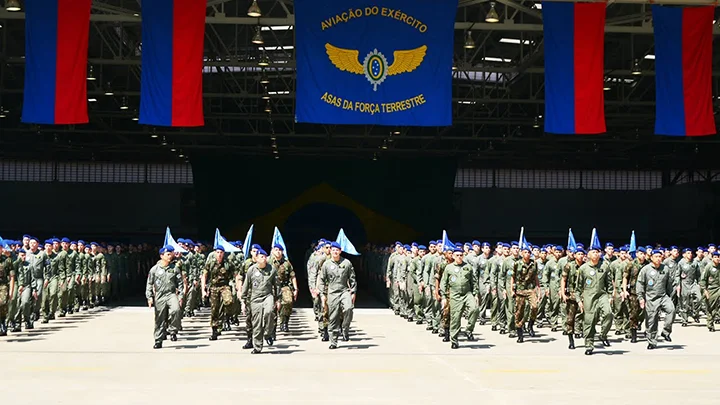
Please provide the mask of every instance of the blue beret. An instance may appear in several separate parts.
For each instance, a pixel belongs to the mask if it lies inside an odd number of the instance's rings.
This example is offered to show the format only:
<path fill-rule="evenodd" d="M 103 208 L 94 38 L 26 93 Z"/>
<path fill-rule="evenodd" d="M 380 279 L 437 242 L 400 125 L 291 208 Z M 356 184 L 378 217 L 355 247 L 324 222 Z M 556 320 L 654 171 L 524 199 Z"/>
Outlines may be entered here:
<path fill-rule="evenodd" d="M 331 248 L 335 248 L 343 250 L 342 249 L 342 248 L 340 244 L 336 242 L 332 242 L 331 244 Z"/>
<path fill-rule="evenodd" d="M 94 246 L 98 246 L 100 245 L 96 242 L 91 242 L 91 244 L 89 245 Z"/>
<path fill-rule="evenodd" d="M 322 249 L 323 247 L 323 245 L 319 244 L 315 247 L 316 252 L 317 251 L 318 251 Z"/>
<path fill-rule="evenodd" d="M 32 241 L 34 240 L 35 241 L 39 243 L 39 239 L 37 238 L 38 237 L 30 236 L 29 240 Z"/>
<path fill-rule="evenodd" d="M 172 245 L 167 245 L 163 247 L 159 250 L 160 255 L 168 252 L 174 252 L 175 249 L 174 248 Z"/>
<path fill-rule="evenodd" d="M 662 250 L 658 249 L 654 249 L 651 254 L 653 255 L 658 254 L 662 255 L 664 252 Z"/>
<path fill-rule="evenodd" d="M 519 246 L 519 243 L 517 241 L 513 241 L 510 243 L 512 247 L 517 246 Z"/>
<path fill-rule="evenodd" d="M 645 248 L 646 250 L 651 249 L 652 249 L 654 248 L 650 245 L 646 245 Z"/>
<path fill-rule="evenodd" d="M 503 242 L 500 242 L 500 241 L 496 243 L 496 247 L 500 247 L 503 246 Z"/>
<path fill-rule="evenodd" d="M 712 256 L 715 257 L 720 256 L 720 251 L 716 251 L 712 253 Z"/>
<path fill-rule="evenodd" d="M 83 240 L 78 240 L 78 244 L 82 244 L 84 245 L 87 243 Z"/>
<path fill-rule="evenodd" d="M 395 244 L 395 246 L 401 246 L 403 245 L 400 241 L 396 241 Z"/>
<path fill-rule="evenodd" d="M 225 248 L 223 246 L 219 245 L 217 245 L 216 247 L 215 245 L 215 250 L 217 250 L 225 252 Z"/>
<path fill-rule="evenodd" d="M 506 248 L 510 248 L 512 246 L 508 243 L 502 243 L 502 247 Z"/>
<path fill-rule="evenodd" d="M 686 248 L 682 250 L 683 253 L 690 252 L 692 252 L 692 249 L 688 248 Z"/>
<path fill-rule="evenodd" d="M 259 255 L 267 256 L 268 255 L 266 251 L 264 249 L 260 248 L 258 249 L 256 254 Z"/>
<path fill-rule="evenodd" d="M 557 250 L 561 250 L 559 251 L 565 250 L 562 248 L 564 247 L 560 245 L 556 245 L 555 248 Z"/>
<path fill-rule="evenodd" d="M 243 241 L 241 240 L 237 240 L 239 241 L 236 241 L 239 246 L 242 246 L 243 245 Z"/>
<path fill-rule="evenodd" d="M 66 237 L 62 238 L 61 242 L 65 243 L 69 243 L 70 241 L 70 239 Z"/>
<path fill-rule="evenodd" d="M 463 244 L 463 247 L 471 247 L 473 246 L 469 243 L 467 242 Z"/>
<path fill-rule="evenodd" d="M 25 234 L 24 236 L 23 234 L 23 239 L 28 238 L 28 239 L 32 238 L 31 235 L 27 234 Z"/>
<path fill-rule="evenodd" d="M 52 242 L 52 239 L 48 239 L 44 241 L 44 244 L 47 244 L 45 245 L 50 244 L 51 246 Z"/>
<path fill-rule="evenodd" d="M 578 247 L 575 251 L 574 253 L 581 253 L 585 254 L 586 253 L 584 249 L 582 247 Z"/>
<path fill-rule="evenodd" d="M 579 243 L 575 245 L 579 248 L 583 248 L 584 250 L 584 244 L 580 243 Z"/>
<path fill-rule="evenodd" d="M 473 246 L 477 245 L 479 246 L 482 244 L 477 240 L 473 240 L 472 243 Z"/>
<path fill-rule="evenodd" d="M 411 248 L 410 246 L 406 244 L 407 245 L 402 246 L 405 248 L 403 249 L 410 250 Z"/>
<path fill-rule="evenodd" d="M 331 242 L 329 241 L 325 241 L 323 246 L 326 247 L 331 247 Z"/>
<path fill-rule="evenodd" d="M 704 247 L 700 246 L 698 248 L 697 246 L 697 251 L 701 251 L 704 252 L 707 250 Z"/>
<path fill-rule="evenodd" d="M 462 243 L 455 243 L 455 247 L 461 248 L 461 250 L 463 246 Z"/>
<path fill-rule="evenodd" d="M 526 245 L 520 249 L 522 250 L 520 251 L 528 251 L 528 253 L 531 249 L 530 246 Z"/>
<path fill-rule="evenodd" d="M 26 253 L 26 250 L 23 248 L 21 248 L 16 251 L 19 253 Z"/>
<path fill-rule="evenodd" d="M 413 247 L 418 247 L 418 243 L 416 242 L 412 242 L 411 245 Z"/>
<path fill-rule="evenodd" d="M 322 238 L 320 238 L 319 241 L 320 242 L 324 243 L 324 242 L 328 241 L 326 239 Z"/>
<path fill-rule="evenodd" d="M 186 240 L 183 238 L 178 238 L 177 241 L 179 243 L 186 243 Z"/>
<path fill-rule="evenodd" d="M 481 247 L 491 247 L 490 243 L 486 242 L 482 242 Z"/>
<path fill-rule="evenodd" d="M 539 249 L 539 246 L 537 245 L 532 245 L 532 249 Z"/>
<path fill-rule="evenodd" d="M 608 247 L 613 247 L 614 249 L 614 247 L 613 243 L 608 242 L 608 243 L 605 244 L 606 249 Z"/>
<path fill-rule="evenodd" d="M 671 247 L 670 245 L 670 250 L 677 250 L 679 249 L 678 246 L 672 245 Z"/>
<path fill-rule="evenodd" d="M 418 248 L 420 250 L 427 250 L 427 247 L 424 245 L 419 245 Z"/>
<path fill-rule="evenodd" d="M 628 250 L 628 248 L 624 246 L 623 246 L 619 248 L 619 251 L 622 252 L 627 252 Z"/>
<path fill-rule="evenodd" d="M 714 244 L 708 244 L 708 248 L 711 247 L 716 247 L 716 245 Z"/>
<path fill-rule="evenodd" d="M 252 244 L 251 247 L 253 249 L 259 250 L 262 249 L 260 245 L 258 244 Z"/>
<path fill-rule="evenodd" d="M 453 250 L 453 253 L 463 253 L 463 252 L 462 248 L 455 247 Z"/>
<path fill-rule="evenodd" d="M 273 247 L 274 248 L 280 249 L 280 250 L 284 251 L 284 249 L 282 245 L 278 244 L 274 244 Z"/>
<path fill-rule="evenodd" d="M 52 238 L 50 239 L 52 243 L 60 243 L 60 239 L 53 237 L 55 238 Z"/>
<path fill-rule="evenodd" d="M 429 241 L 429 246 L 434 246 L 436 244 L 435 241 Z"/>

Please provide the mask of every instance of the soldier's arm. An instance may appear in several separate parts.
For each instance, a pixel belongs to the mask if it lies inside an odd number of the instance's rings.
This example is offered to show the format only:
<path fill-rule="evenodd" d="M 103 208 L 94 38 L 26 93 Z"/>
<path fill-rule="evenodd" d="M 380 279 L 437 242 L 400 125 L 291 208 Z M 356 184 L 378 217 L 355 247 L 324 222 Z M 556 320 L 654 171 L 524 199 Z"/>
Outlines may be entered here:
<path fill-rule="evenodd" d="M 636 293 L 639 299 L 644 301 L 645 299 L 645 268 L 641 269 L 639 274 L 638 277 L 636 285 Z"/>
<path fill-rule="evenodd" d="M 8 263 L 9 275 L 10 282 L 9 285 L 9 295 L 11 300 L 14 294 L 16 281 L 15 282 L 16 276 L 16 271 L 14 270 L 12 261 L 8 259 L 6 259 Z"/>
<path fill-rule="evenodd" d="M 389 258 L 386 270 L 386 274 L 385 278 L 387 282 L 388 281 L 391 279 L 392 271 L 394 265 L 395 259 L 396 258 L 393 257 Z"/>
<path fill-rule="evenodd" d="M 325 275 L 325 264 L 323 264 L 321 268 L 319 270 L 316 283 L 319 293 L 324 295 L 325 287 L 325 279 L 324 281 Z"/>
<path fill-rule="evenodd" d="M 474 266 L 471 265 L 470 273 L 471 275 L 471 283 L 472 289 L 473 287 L 472 293 L 475 297 L 479 296 L 479 289 L 478 276 L 475 270 L 474 271 Z"/>
<path fill-rule="evenodd" d="M 448 271 L 444 271 L 442 276 L 438 290 L 439 295 L 443 298 L 445 298 L 447 287 L 447 281 L 449 272 Z"/>
<path fill-rule="evenodd" d="M 251 278 L 246 276 L 242 285 L 241 294 L 241 300 L 244 306 L 244 301 L 246 301 L 250 296 L 251 286 L 250 279 Z"/>
<path fill-rule="evenodd" d="M 497 264 L 498 260 L 494 260 L 491 265 L 490 276 L 490 283 L 491 289 L 495 290 L 497 287 L 498 266 Z"/>
<path fill-rule="evenodd" d="M 154 295 L 153 289 L 154 283 L 154 273 L 152 269 L 151 269 L 148 274 L 146 285 L 145 295 L 149 305 L 153 299 Z"/>
<path fill-rule="evenodd" d="M 581 299 L 583 291 L 584 293 L 585 280 L 584 269 L 581 267 L 578 272 L 576 281 L 575 292 L 576 298 L 578 299 L 578 303 Z"/>
<path fill-rule="evenodd" d="M 624 292 L 628 292 L 628 285 L 629 275 L 632 270 L 634 265 L 631 262 L 631 264 L 627 266 L 623 269 L 622 282 L 622 291 Z"/>
<path fill-rule="evenodd" d="M 356 277 L 353 265 L 348 261 L 349 278 L 348 282 L 351 294 L 355 295 L 357 291 L 357 286 Z"/>

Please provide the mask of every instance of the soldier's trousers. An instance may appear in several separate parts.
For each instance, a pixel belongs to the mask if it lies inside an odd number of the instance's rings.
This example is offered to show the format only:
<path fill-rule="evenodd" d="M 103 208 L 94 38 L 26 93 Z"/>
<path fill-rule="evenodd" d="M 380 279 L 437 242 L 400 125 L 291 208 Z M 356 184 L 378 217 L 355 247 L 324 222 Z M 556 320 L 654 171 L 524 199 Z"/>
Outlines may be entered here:
<path fill-rule="evenodd" d="M 676 312 L 672 299 L 667 296 L 663 296 L 653 300 L 645 300 L 646 324 L 646 333 L 648 344 L 657 345 L 657 334 L 659 323 L 660 313 L 665 312 L 664 327 L 664 332 L 668 334 L 672 333 L 672 325 L 674 321 Z"/>
<path fill-rule="evenodd" d="M 512 292 L 507 289 L 508 293 L 505 302 L 506 325 L 505 329 L 509 331 L 515 331 L 515 297 L 512 296 Z"/>
<path fill-rule="evenodd" d="M 479 302 L 478 309 L 479 313 L 477 318 L 484 323 L 486 319 L 486 311 L 490 305 L 491 301 L 490 287 L 486 284 L 481 283 L 480 286 Z"/>
<path fill-rule="evenodd" d="M 681 288 L 681 294 L 679 302 L 679 312 L 683 322 L 688 322 L 688 317 L 691 315 L 697 319 L 700 308 L 701 298 L 701 293 L 699 285 L 696 283 L 690 286 L 682 285 Z"/>
<path fill-rule="evenodd" d="M 313 311 L 318 324 L 318 332 L 321 332 L 327 325 L 327 320 L 325 314 L 324 308 L 320 293 L 316 297 L 312 297 L 313 305 Z"/>
<path fill-rule="evenodd" d="M 10 295 L 9 300 L 8 310 L 8 314 L 7 318 L 12 322 L 16 321 L 19 309 L 19 287 L 16 282 L 14 290 L 9 292 Z"/>
<path fill-rule="evenodd" d="M 497 310 L 496 325 L 502 329 L 506 329 L 506 323 L 508 318 L 506 310 L 507 302 L 508 298 L 505 292 L 504 288 L 497 290 Z"/>
<path fill-rule="evenodd" d="M 456 296 L 452 295 L 447 299 L 449 308 L 450 321 L 449 328 L 450 339 L 452 343 L 457 343 L 460 330 L 463 312 L 468 314 L 468 322 L 466 328 L 467 333 L 472 333 L 476 324 L 479 312 L 476 298 L 470 293 L 460 296 Z"/>
<path fill-rule="evenodd" d="M 638 330 L 641 322 L 643 318 L 643 311 L 640 307 L 638 298 L 636 294 L 630 293 L 628 296 L 627 305 L 628 303 L 628 328 L 631 330 Z"/>
<path fill-rule="evenodd" d="M 425 320 L 425 315 L 424 311 L 425 307 L 424 302 L 424 298 L 423 294 L 419 291 L 419 285 L 414 281 L 412 281 L 410 291 L 412 291 L 412 300 L 413 304 L 414 316 L 417 321 Z"/>
<path fill-rule="evenodd" d="M 217 328 L 222 326 L 222 320 L 221 315 L 223 307 L 229 307 L 233 305 L 232 295 L 230 286 L 222 286 L 218 287 L 210 287 L 210 294 L 211 322 L 211 327 Z"/>
<path fill-rule="evenodd" d="M 8 313 L 8 309 L 10 297 L 9 285 L 3 284 L 5 285 L 0 285 L 0 323 L 5 323 Z"/>
<path fill-rule="evenodd" d="M 600 297 L 592 299 L 583 299 L 584 313 L 584 317 L 583 332 L 585 340 L 585 345 L 588 350 L 594 348 L 594 338 L 596 334 L 596 326 L 599 322 L 601 326 L 600 335 L 601 338 L 606 338 L 612 326 L 612 313 L 608 295 L 601 295 Z"/>
<path fill-rule="evenodd" d="M 398 305 L 400 315 L 403 315 L 407 317 L 412 317 L 412 305 L 411 292 L 407 288 L 407 280 L 400 282 L 398 289 L 399 296 Z"/>
<path fill-rule="evenodd" d="M 390 282 L 390 288 L 388 291 L 389 296 L 390 306 L 396 314 L 400 314 L 400 296 L 399 287 L 395 279 L 391 277 Z"/>
<path fill-rule="evenodd" d="M 706 315 L 707 319 L 707 324 L 708 328 L 714 325 L 714 322 L 720 318 L 720 290 L 713 291 L 709 291 L 709 299 L 706 300 L 707 307 L 707 311 Z"/>
<path fill-rule="evenodd" d="M 263 338 L 274 337 L 276 327 L 275 308 L 273 295 L 268 295 L 263 298 L 256 298 L 255 301 L 250 302 L 253 329 L 252 330 L 252 340 L 254 349 L 260 351 L 263 347 Z"/>
<path fill-rule="evenodd" d="M 76 277 L 72 276 L 67 278 L 67 290 L 65 298 L 65 302 L 61 302 L 61 307 L 65 310 L 71 309 L 75 306 L 76 286 L 75 278 Z"/>
<path fill-rule="evenodd" d="M 352 321 L 354 305 L 353 305 L 351 295 L 349 291 L 345 291 L 338 294 L 330 294 L 327 298 L 327 302 L 329 313 L 329 327 L 331 344 L 337 345 L 338 337 L 341 332 L 349 333 L 349 328 Z M 341 316 L 342 318 L 342 325 L 341 322 Z"/>
<path fill-rule="evenodd" d="M 154 336 L 155 342 L 161 342 L 166 333 L 172 334 L 176 334 L 180 328 L 181 320 L 181 312 L 178 297 L 176 294 L 168 294 L 168 295 L 157 297 L 154 301 L 155 314 L 154 321 Z"/>
<path fill-rule="evenodd" d="M 576 316 L 578 312 L 578 304 L 574 299 L 568 298 L 565 304 L 566 321 L 565 326 L 565 330 L 568 335 L 574 333 L 575 329 L 575 324 Z"/>
<path fill-rule="evenodd" d="M 188 291 L 186 292 L 185 305 L 185 312 L 188 313 L 195 310 L 197 307 L 200 296 L 200 286 L 197 281 L 193 281 L 189 283 Z"/>
<path fill-rule="evenodd" d="M 549 300 L 549 296 L 548 296 L 546 287 L 540 287 L 540 296 L 537 297 L 538 301 L 537 318 L 544 319 L 542 318 L 548 319 L 547 310 Z"/>
<path fill-rule="evenodd" d="M 24 320 L 26 322 L 30 322 L 32 312 L 39 306 L 32 294 L 32 288 L 26 287 L 20 295 L 20 302 L 18 315 L 16 317 L 16 322 L 20 322 Z M 42 285 L 40 282 L 38 290 L 39 292 Z"/>
<path fill-rule="evenodd" d="M 287 323 L 292 312 L 293 306 L 293 294 L 292 290 L 289 286 L 281 287 L 281 303 L 279 313 L 280 323 Z"/>
<path fill-rule="evenodd" d="M 522 328 L 526 320 L 532 324 L 536 319 L 538 311 L 538 299 L 535 290 L 521 290 L 516 292 L 515 303 L 515 311 L 514 315 L 515 319 L 515 328 L 518 329 Z M 529 318 L 525 319 L 526 302 L 529 304 Z"/>
<path fill-rule="evenodd" d="M 62 311 L 66 309 L 68 289 L 67 278 L 61 279 L 63 278 L 58 278 L 57 297 L 58 308 Z"/>
<path fill-rule="evenodd" d="M 559 291 L 551 288 L 546 309 L 546 316 L 548 320 L 550 327 L 553 328 L 557 327 L 559 324 L 560 304 L 562 300 L 561 300 L 559 295 Z"/>
<path fill-rule="evenodd" d="M 44 319 L 48 319 L 48 317 L 56 312 L 58 303 L 57 297 L 58 285 L 58 279 L 56 276 L 49 279 L 48 286 L 44 288 L 41 309 Z"/>
<path fill-rule="evenodd" d="M 617 297 L 613 302 L 612 307 L 613 318 L 615 323 L 615 330 L 624 333 L 628 330 L 628 315 L 629 309 L 626 301 L 624 301 L 620 298 L 618 292 Z"/>
<path fill-rule="evenodd" d="M 423 312 L 426 319 L 431 328 L 436 329 L 438 328 L 437 313 L 437 301 L 434 297 L 434 287 L 426 286 L 423 291 L 422 296 L 424 307 Z"/>
<path fill-rule="evenodd" d="M 108 279 L 109 274 L 107 273 L 102 273 L 100 276 L 100 290 L 98 294 L 106 299 L 109 298 L 110 286 Z"/>

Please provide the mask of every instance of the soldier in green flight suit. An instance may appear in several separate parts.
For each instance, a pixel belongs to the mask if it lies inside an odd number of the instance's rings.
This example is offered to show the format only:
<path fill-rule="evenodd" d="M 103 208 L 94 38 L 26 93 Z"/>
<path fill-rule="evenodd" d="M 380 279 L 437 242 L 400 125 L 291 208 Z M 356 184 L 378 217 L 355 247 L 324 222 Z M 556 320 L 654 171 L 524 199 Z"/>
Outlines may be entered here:
<path fill-rule="evenodd" d="M 552 331 L 557 331 L 559 324 L 560 304 L 562 300 L 560 298 L 560 283 L 562 276 L 562 270 L 559 265 L 558 261 L 562 256 L 563 250 L 562 246 L 558 245 L 553 248 L 551 256 L 549 255 L 547 263 L 544 269 L 544 273 L 543 277 L 548 285 L 548 290 L 546 293 L 548 296 L 548 302 L 546 312 L 546 316 Z"/>
<path fill-rule="evenodd" d="M 106 249 L 106 253 L 104 254 L 107 266 L 106 274 L 104 278 L 105 283 L 102 292 L 104 300 L 111 301 L 113 297 L 112 296 L 112 290 L 113 278 L 117 278 L 117 266 L 118 268 L 117 260 L 118 256 L 115 251 L 115 244 L 109 243 Z"/>
<path fill-rule="evenodd" d="M 395 243 L 395 249 L 391 254 L 388 261 L 385 278 L 391 308 L 395 313 L 396 315 L 400 315 L 400 294 L 398 290 L 399 284 L 397 278 L 398 276 L 396 266 L 396 259 L 402 255 L 403 246 L 399 241 Z"/>
<path fill-rule="evenodd" d="M 239 278 L 235 275 L 235 271 L 233 265 L 225 256 L 225 249 L 219 245 L 215 247 L 214 255 L 209 255 L 205 265 L 201 281 L 201 288 L 205 297 L 209 295 L 211 314 L 211 322 L 212 334 L 209 339 L 214 342 L 220 334 L 220 329 L 222 325 L 221 311 L 223 306 L 229 306 L 233 305 L 232 293 L 229 284 L 230 280 L 236 276 L 236 282 L 239 286 Z"/>
<path fill-rule="evenodd" d="M 41 303 L 43 297 L 44 281 L 43 277 L 45 272 L 45 263 L 48 259 L 45 251 L 39 249 L 39 243 L 38 239 L 34 237 L 30 237 L 28 245 L 30 249 L 25 252 L 25 257 L 29 267 L 32 279 L 32 289 L 25 290 L 21 295 L 21 308 L 27 308 L 32 311 L 32 315 L 26 318 L 26 329 L 33 329 L 33 315 L 35 320 L 39 319 Z"/>
<path fill-rule="evenodd" d="M 623 291 L 624 297 L 628 304 L 628 327 L 630 331 L 630 335 L 631 343 L 637 343 L 637 332 L 643 317 L 644 312 L 640 306 L 636 288 L 637 284 L 637 280 L 641 269 L 647 264 L 646 255 L 643 249 L 636 250 L 636 257 L 630 266 L 626 267 L 623 276 Z"/>
<path fill-rule="evenodd" d="M 475 271 L 472 266 L 464 261 L 463 256 L 463 250 L 460 248 L 455 248 L 452 255 L 453 262 L 445 266 L 440 283 L 439 293 L 443 299 L 449 301 L 450 316 L 449 335 L 451 343 L 451 348 L 456 349 L 459 347 L 458 338 L 460 330 L 463 312 L 468 314 L 468 321 L 465 332 L 466 338 L 470 341 L 474 341 L 473 331 L 478 317 L 478 284 L 475 278 Z"/>
<path fill-rule="evenodd" d="M 473 241 L 472 245 L 476 256 L 474 265 L 478 283 L 479 296 L 478 311 L 479 311 L 478 320 L 480 325 L 484 325 L 486 322 L 486 312 L 491 303 L 490 286 L 490 261 L 491 245 L 487 242 L 480 243 L 477 241 Z"/>
<path fill-rule="evenodd" d="M 528 320 L 528 332 L 531 337 L 536 336 L 533 327 L 538 311 L 538 294 L 540 287 L 538 275 L 539 270 L 537 261 L 532 260 L 530 251 L 530 247 L 526 245 L 520 250 L 521 258 L 515 262 L 512 273 L 510 277 L 510 286 L 509 290 L 515 300 L 515 311 L 514 315 L 515 321 L 514 325 L 518 335 L 517 343 L 523 343 L 524 339 L 523 332 L 523 328 L 525 321 L 525 315 L 526 303 L 528 303 L 530 308 Z"/>
<path fill-rule="evenodd" d="M 15 278 L 14 289 L 9 290 L 8 305 L 8 312 L 7 316 L 8 324 L 8 328 L 13 332 L 20 332 L 21 328 L 17 320 L 19 312 L 20 297 L 19 290 L 19 277 L 20 279 L 19 269 L 16 265 L 18 260 L 18 255 L 16 251 L 19 244 L 17 241 L 6 241 L 8 247 L 0 255 L 0 260 L 3 260 L 5 256 L 10 259 L 13 265 L 13 268 L 15 272 Z"/>
<path fill-rule="evenodd" d="M 700 304 L 702 301 L 702 296 L 699 284 L 700 276 L 700 270 L 698 264 L 692 260 L 692 249 L 687 248 L 683 250 L 683 257 L 678 264 L 678 268 L 680 275 L 680 283 L 677 287 L 677 293 L 680 298 L 678 302 L 679 306 L 679 312 L 682 319 L 682 327 L 688 326 L 689 316 L 692 316 L 695 320 L 699 320 Z"/>
<path fill-rule="evenodd" d="M 707 326 L 710 332 L 715 332 L 715 322 L 720 320 L 720 252 L 716 251 L 712 255 L 709 263 L 705 268 L 700 281 L 700 286 L 707 305 L 707 310 L 706 314 L 707 318 Z"/>
<path fill-rule="evenodd" d="M 512 338 L 516 337 L 515 318 L 515 299 L 511 288 L 511 283 L 515 262 L 519 260 L 519 243 L 514 241 L 511 243 L 510 254 L 503 262 L 501 271 L 503 272 L 501 276 L 505 285 L 505 310 L 507 323 L 500 333 L 504 333 L 504 331 L 509 331 L 508 337 Z"/>
<path fill-rule="evenodd" d="M 251 244 L 250 257 L 246 258 L 241 269 L 239 270 L 237 275 L 238 281 L 242 280 L 239 284 L 241 287 L 238 292 L 242 297 L 242 287 L 244 285 L 244 281 L 251 266 L 255 264 L 257 252 L 262 248 L 257 244 Z M 244 302 L 246 310 L 245 316 L 247 340 L 242 349 L 253 349 L 253 327 L 251 309 L 252 308 L 249 302 Z"/>
<path fill-rule="evenodd" d="M 76 292 L 76 271 L 78 255 L 76 251 L 77 247 L 76 243 L 72 243 L 69 238 L 63 238 L 61 241 L 62 248 L 66 256 L 66 278 L 67 290 L 63 301 L 60 302 L 62 312 L 71 314 L 74 312 Z"/>
<path fill-rule="evenodd" d="M 592 355 L 594 348 L 594 339 L 596 332 L 596 324 L 601 323 L 599 339 L 605 347 L 610 346 L 607 336 L 612 325 L 612 315 L 611 306 L 613 299 L 613 279 L 614 275 L 611 269 L 611 260 L 600 261 L 600 246 L 592 246 L 588 253 L 588 261 L 578 269 L 575 295 L 581 299 L 578 303 L 580 311 L 585 313 L 583 334 L 585 338 L 586 355 Z"/>
<path fill-rule="evenodd" d="M 53 245 L 52 240 L 45 240 L 45 260 L 43 268 L 43 278 L 44 282 L 43 287 L 43 297 L 41 303 L 41 312 L 43 316 L 41 323 L 45 324 L 54 319 L 58 304 L 58 297 L 59 277 L 65 274 L 64 261 L 58 260 L 58 254 L 53 251 Z"/>
<path fill-rule="evenodd" d="M 431 330 L 433 334 L 437 334 L 439 329 L 438 302 L 435 297 L 436 293 L 434 278 L 434 270 L 436 262 L 440 259 L 440 255 L 437 251 L 436 245 L 436 241 L 430 241 L 428 246 L 429 254 L 425 255 L 421 260 L 421 276 L 419 280 L 423 295 L 423 299 L 425 304 L 424 309 L 424 313 L 428 324 L 426 329 Z"/>
<path fill-rule="evenodd" d="M 489 279 L 491 306 L 491 330 L 496 331 L 500 323 L 501 325 L 500 316 L 501 310 L 503 305 L 498 282 L 498 278 L 500 270 L 500 266 L 504 257 L 504 244 L 501 242 L 497 242 L 495 253 L 492 258 L 488 261 L 489 275 L 488 281 Z"/>
<path fill-rule="evenodd" d="M 339 335 L 343 336 L 343 341 L 349 341 L 349 330 L 353 317 L 354 306 L 357 290 L 357 286 L 354 268 L 351 262 L 341 256 L 342 246 L 336 242 L 331 242 L 330 259 L 325 261 L 321 268 L 318 283 L 318 288 L 323 295 L 323 300 L 327 305 L 329 314 L 330 344 L 329 349 L 336 349 Z"/>
<path fill-rule="evenodd" d="M 181 325 L 181 303 L 184 291 L 187 287 L 187 281 L 183 273 L 179 262 L 174 262 L 174 248 L 170 244 L 159 250 L 160 261 L 149 270 L 145 292 L 149 308 L 155 306 L 154 327 L 154 349 L 162 348 L 162 341 L 169 332 L 172 341 L 177 341 L 177 333 Z"/>
<path fill-rule="evenodd" d="M 7 320 L 9 301 L 12 292 L 14 291 L 16 282 L 16 275 L 11 258 L 5 254 L 4 249 L 0 244 L 0 336 L 7 336 Z"/>
<path fill-rule="evenodd" d="M 285 332 L 289 332 L 289 318 L 292 312 L 293 306 L 293 302 L 297 300 L 298 290 L 296 276 L 292 265 L 285 255 L 283 246 L 279 244 L 275 244 L 272 249 L 272 255 L 269 262 L 277 274 L 277 280 L 280 297 L 280 307 L 278 313 L 280 324 L 280 331 Z"/>
<path fill-rule="evenodd" d="M 416 324 L 421 324 L 426 320 L 424 295 L 423 260 L 427 252 L 427 247 L 423 245 L 417 245 L 417 254 L 411 263 L 412 290 L 413 296 L 413 303 L 416 321 Z M 431 323 L 428 319 L 428 324 L 432 324 Z"/>
<path fill-rule="evenodd" d="M 107 267 L 107 261 L 102 251 L 102 246 L 95 242 L 91 242 L 91 248 L 93 257 L 92 259 L 94 267 L 95 281 L 95 305 L 99 305 L 104 304 L 106 300 L 105 291 L 107 284 L 107 276 L 108 272 Z"/>
<path fill-rule="evenodd" d="M 661 335 L 666 341 L 671 342 L 672 324 L 675 318 L 675 308 L 670 297 L 673 292 L 673 287 L 676 283 L 672 279 L 669 269 L 662 263 L 663 259 L 663 252 L 659 250 L 652 250 L 651 263 L 642 268 L 638 276 L 638 280 L 636 285 L 640 306 L 646 311 L 646 334 L 648 342 L 648 349 L 651 350 L 657 347 L 657 334 L 660 312 L 665 313 L 664 328 Z"/>
<path fill-rule="evenodd" d="M 57 286 L 56 311 L 59 307 L 60 311 L 57 317 L 65 317 L 67 312 L 65 306 L 67 301 L 68 289 L 68 276 L 70 273 L 67 268 L 67 253 L 62 249 L 60 240 L 56 238 L 52 238 L 53 246 L 53 252 L 56 256 L 54 260 L 58 262 Z"/>
<path fill-rule="evenodd" d="M 323 332 L 327 325 L 324 324 L 324 312 L 319 291 L 317 288 L 317 278 L 320 266 L 325 258 L 323 251 L 323 247 L 324 241 L 320 241 L 316 247 L 315 250 L 310 256 L 307 263 L 308 279 L 308 284 L 309 290 L 313 303 L 313 308 L 315 319 L 318 323 L 318 333 L 323 333 Z"/>
<path fill-rule="evenodd" d="M 278 275 L 276 269 L 267 262 L 267 253 L 261 248 L 256 251 L 255 257 L 256 263 L 250 266 L 245 277 L 242 289 L 241 301 L 243 305 L 242 312 L 248 316 L 248 312 L 244 302 L 249 302 L 251 308 L 249 312 L 253 318 L 252 322 L 253 328 L 253 354 L 261 353 L 263 346 L 263 336 L 270 347 L 274 344 L 276 321 L 276 311 L 280 310 Z"/>

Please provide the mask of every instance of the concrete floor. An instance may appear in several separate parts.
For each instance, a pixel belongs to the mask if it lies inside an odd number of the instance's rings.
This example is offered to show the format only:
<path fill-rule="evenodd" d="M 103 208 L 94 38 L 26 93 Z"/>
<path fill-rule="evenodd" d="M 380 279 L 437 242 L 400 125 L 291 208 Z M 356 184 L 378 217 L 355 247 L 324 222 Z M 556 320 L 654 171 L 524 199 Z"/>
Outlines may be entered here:
<path fill-rule="evenodd" d="M 626 404 L 632 402 L 691 405 L 717 403 L 720 398 L 720 334 L 711 334 L 702 326 L 681 327 L 676 323 L 672 343 L 660 342 L 659 350 L 647 351 L 645 342 L 633 344 L 615 339 L 609 351 L 598 347 L 594 356 L 584 356 L 582 347 L 569 352 L 564 335 L 540 328 L 538 336 L 521 345 L 483 326 L 476 329 L 477 342 L 461 341 L 461 349 L 454 350 L 420 326 L 409 323 L 384 309 L 356 309 L 351 340 L 333 352 L 317 336 L 311 310 L 302 308 L 294 313 L 290 334 L 278 333 L 278 342 L 258 356 L 241 349 L 245 332 L 226 332 L 215 342 L 210 342 L 207 312 L 194 319 L 186 319 L 178 342 L 166 341 L 163 350 L 152 350 L 152 309 L 137 307 L 120 307 L 107 310 L 92 310 L 40 325 L 34 330 L 0 338 L 0 382 L 4 388 L 3 397 L 6 403 L 99 404 L 103 405 L 152 403 L 185 404 L 265 403 L 402 404 L 435 404 L 442 401 L 490 401 L 494 404 Z"/>

